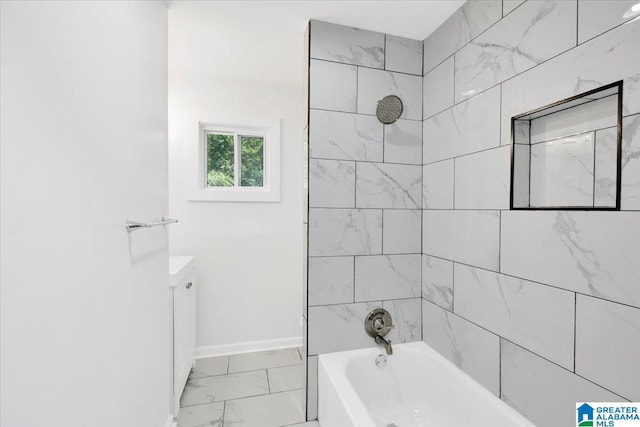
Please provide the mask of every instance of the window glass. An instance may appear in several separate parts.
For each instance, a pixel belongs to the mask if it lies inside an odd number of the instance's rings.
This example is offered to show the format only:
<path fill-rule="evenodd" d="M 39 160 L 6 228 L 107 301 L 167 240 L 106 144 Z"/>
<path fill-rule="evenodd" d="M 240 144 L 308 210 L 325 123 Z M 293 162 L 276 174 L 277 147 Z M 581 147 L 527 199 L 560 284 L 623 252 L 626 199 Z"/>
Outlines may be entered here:
<path fill-rule="evenodd" d="M 232 187 L 235 185 L 234 172 L 234 135 L 207 133 L 207 187 Z"/>
<path fill-rule="evenodd" d="M 240 180 L 240 185 L 244 187 L 262 187 L 264 179 L 264 141 L 262 137 L 248 136 L 240 136 L 241 163 Z"/>

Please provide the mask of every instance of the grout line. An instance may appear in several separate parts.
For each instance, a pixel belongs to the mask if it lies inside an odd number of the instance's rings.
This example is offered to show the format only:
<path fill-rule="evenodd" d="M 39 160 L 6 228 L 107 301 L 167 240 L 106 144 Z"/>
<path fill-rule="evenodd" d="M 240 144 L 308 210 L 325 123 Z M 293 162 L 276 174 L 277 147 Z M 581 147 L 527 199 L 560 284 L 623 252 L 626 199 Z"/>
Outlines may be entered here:
<path fill-rule="evenodd" d="M 351 258 L 353 258 L 353 290 L 352 303 L 355 303 L 356 299 L 356 257 L 355 255 Z"/>
<path fill-rule="evenodd" d="M 454 313 L 455 303 L 455 262 L 451 262 L 452 276 L 452 288 L 451 307 L 451 312 Z"/>
<path fill-rule="evenodd" d="M 353 111 L 335 110 L 324 108 L 313 107 L 311 110 L 325 112 L 329 112 L 343 114 L 347 114 L 360 116 L 372 118 L 377 120 L 376 114 L 372 114 L 361 112 Z M 415 118 L 398 118 L 397 122 L 407 121 L 412 122 L 419 122 L 421 123 L 425 120 L 421 118 L 413 119 Z"/>
<path fill-rule="evenodd" d="M 452 100 L 454 105 L 456 104 L 456 92 L 455 88 L 456 84 L 456 73 L 455 62 L 456 57 L 455 53 L 451 56 L 453 56 L 453 83 L 452 81 L 453 96 Z"/>
<path fill-rule="evenodd" d="M 486 148 L 480 150 L 462 154 L 444 159 L 437 160 L 432 162 L 426 163 L 423 165 L 425 166 L 444 161 L 449 160 L 451 160 L 476 154 L 481 153 L 492 150 L 501 149 L 499 148 L 509 147 L 509 145 L 497 145 L 497 146 Z M 521 145 L 525 145 L 527 144 L 523 144 Z"/>
<path fill-rule="evenodd" d="M 498 211 L 499 215 L 499 230 L 498 251 L 498 272 L 502 271 L 501 270 L 501 262 L 502 242 L 502 211 Z"/>
<path fill-rule="evenodd" d="M 400 74 L 412 77 L 422 77 L 422 75 L 409 73 L 404 71 L 386 70 L 383 63 L 383 68 L 378 68 L 365 65 L 340 62 L 330 60 L 321 58 L 310 57 L 310 61 L 315 61 L 328 63 L 350 67 L 355 67 L 367 69 L 384 73 L 389 73 Z"/>
<path fill-rule="evenodd" d="M 456 167 L 456 159 L 458 158 L 454 158 L 452 164 L 453 162 L 452 179 L 452 183 L 453 189 L 452 187 L 453 192 L 452 199 L 452 209 L 455 210 L 456 208 L 456 196 L 455 198 L 456 190 L 456 179 L 455 181 L 456 173 L 455 175 Z"/>
<path fill-rule="evenodd" d="M 359 109 L 358 107 L 359 93 L 360 88 L 359 87 L 359 81 L 360 67 L 356 67 L 356 85 L 355 92 L 356 96 L 355 103 L 355 112 L 357 113 Z"/>
<path fill-rule="evenodd" d="M 501 399 L 502 397 L 502 372 L 503 350 L 503 340 L 501 336 L 499 339 L 499 355 L 498 359 L 499 365 L 499 376 L 498 391 L 498 395 Z"/>
<path fill-rule="evenodd" d="M 503 145 L 502 136 L 502 118 L 503 114 L 502 110 L 503 102 L 503 86 L 501 82 L 500 84 L 500 88 L 499 101 L 500 99 L 499 106 L 499 128 L 500 130 L 499 141 L 501 147 Z M 510 145 L 512 144 L 507 144 Z"/>
<path fill-rule="evenodd" d="M 269 370 L 268 368 L 264 368 L 265 372 L 267 381 L 267 384 L 269 392 L 268 394 L 271 394 L 270 380 L 269 377 Z"/>
<path fill-rule="evenodd" d="M 614 304 L 618 304 L 623 306 L 640 310 L 640 306 L 635 306 L 625 303 L 592 295 L 572 290 L 549 284 L 518 276 L 473 265 L 436 255 L 426 254 L 425 255 L 435 258 L 456 263 L 457 264 L 481 270 L 497 274 L 516 279 L 523 280 L 536 284 L 571 293 L 573 293 L 587 297 L 604 301 Z"/>
<path fill-rule="evenodd" d="M 223 425 L 224 425 L 226 413 L 226 405 L 227 401 L 225 401 L 227 400 L 223 401 L 223 408 L 222 421 Z"/>
<path fill-rule="evenodd" d="M 310 306 L 310 308 L 331 307 L 343 306 L 347 305 L 360 304 L 378 304 L 382 305 L 382 302 L 399 301 L 403 301 L 419 299 L 421 298 L 421 295 L 415 295 L 417 296 L 403 297 L 399 297 L 380 299 L 369 299 L 359 300 L 354 302 L 334 303 L 325 304 Z"/>
<path fill-rule="evenodd" d="M 528 151 L 529 151 L 528 156 L 528 180 L 527 207 L 531 208 L 531 191 L 532 185 L 531 187 L 532 177 L 532 153 L 531 136 L 531 132 L 532 120 L 528 120 L 528 140 L 529 144 Z M 514 138 L 515 140 L 515 135 Z"/>
<path fill-rule="evenodd" d="M 579 17 L 579 5 L 580 1 L 578 0 L 576 0 L 576 41 L 575 46 L 577 47 L 579 44 L 579 30 L 580 26 Z"/>
<path fill-rule="evenodd" d="M 597 131 L 593 130 L 595 131 L 589 132 L 593 134 L 593 158 L 592 181 L 592 203 L 593 207 L 596 207 L 596 201 L 595 203 L 596 195 L 596 166 L 597 144 Z"/>
<path fill-rule="evenodd" d="M 390 71 L 386 68 L 387 66 L 386 60 L 387 52 L 387 35 L 388 34 L 384 33 L 384 41 L 383 60 L 383 69 L 387 71 Z"/>
<path fill-rule="evenodd" d="M 372 164 L 381 165 L 394 165 L 416 167 L 420 167 L 423 166 L 419 163 L 403 163 L 391 162 L 375 161 L 371 161 L 355 159 L 337 159 L 318 157 L 311 157 L 310 160 L 316 160 L 342 162 L 351 162 Z M 449 158 L 445 160 L 450 160 Z M 500 147 L 495 147 L 498 148 Z M 486 151 L 488 150 L 483 150 Z M 435 163 L 437 162 L 432 162 Z"/>
<path fill-rule="evenodd" d="M 385 254 L 384 245 L 384 228 L 385 218 L 384 220 L 385 214 L 385 209 L 382 209 L 381 214 L 382 219 L 381 224 L 381 249 L 382 255 L 387 255 Z"/>

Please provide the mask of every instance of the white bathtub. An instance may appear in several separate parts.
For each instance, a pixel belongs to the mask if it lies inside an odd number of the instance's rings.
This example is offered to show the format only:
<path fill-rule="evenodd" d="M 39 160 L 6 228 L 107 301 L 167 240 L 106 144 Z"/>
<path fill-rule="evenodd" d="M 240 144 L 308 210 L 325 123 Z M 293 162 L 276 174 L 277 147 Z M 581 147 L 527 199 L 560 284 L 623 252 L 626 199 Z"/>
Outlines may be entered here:
<path fill-rule="evenodd" d="M 322 427 L 459 427 L 463 426 L 486 427 L 508 427 L 513 426 L 534 427 L 534 425 L 463 372 L 423 342 L 393 345 L 394 354 L 386 357 L 386 366 L 378 368 L 375 362 L 376 357 L 383 352 L 380 348 L 373 348 L 320 355 L 318 369 L 318 407 L 319 421 Z"/>

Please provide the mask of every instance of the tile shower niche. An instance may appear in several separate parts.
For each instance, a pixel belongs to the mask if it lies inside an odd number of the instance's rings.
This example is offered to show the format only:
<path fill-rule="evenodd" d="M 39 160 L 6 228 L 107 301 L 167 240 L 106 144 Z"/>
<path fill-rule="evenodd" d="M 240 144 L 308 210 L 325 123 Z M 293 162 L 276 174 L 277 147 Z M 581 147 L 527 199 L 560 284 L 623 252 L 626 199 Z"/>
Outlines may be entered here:
<path fill-rule="evenodd" d="M 602 210 L 620 210 L 620 182 L 622 102 L 622 80 L 523 114 L 512 118 L 511 209 Z"/>

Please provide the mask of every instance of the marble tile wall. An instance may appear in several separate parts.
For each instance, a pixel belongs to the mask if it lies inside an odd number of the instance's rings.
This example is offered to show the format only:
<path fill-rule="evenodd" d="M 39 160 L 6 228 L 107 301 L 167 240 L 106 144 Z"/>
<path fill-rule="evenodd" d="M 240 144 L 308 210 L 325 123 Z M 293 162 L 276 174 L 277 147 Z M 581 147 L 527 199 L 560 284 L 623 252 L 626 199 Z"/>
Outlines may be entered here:
<path fill-rule="evenodd" d="M 638 1 L 560 0 L 506 0 L 494 2 L 468 2 L 424 41 L 423 112 L 422 251 L 422 338 L 468 374 L 541 427 L 567 425 L 575 421 L 575 401 L 639 400 L 640 376 L 640 269 L 637 260 L 640 249 L 640 60 L 640 21 L 626 22 L 621 14 Z M 623 80 L 622 188 L 621 211 L 509 211 L 511 117 L 619 80 Z M 609 169 L 592 160 L 594 147 L 604 161 L 614 155 L 615 129 L 607 118 L 579 141 L 572 140 L 566 158 L 545 170 L 580 167 L 580 152 L 591 153 L 584 180 L 589 181 L 588 196 L 597 203 L 610 203 L 616 178 Z M 531 198 L 560 197 L 556 187 L 531 187 Z M 514 162 L 537 162 L 541 153 L 515 150 Z M 556 124 L 539 122 L 545 135 L 552 135 Z M 582 188 L 576 180 L 575 197 L 581 197 Z M 514 194 L 514 198 L 529 199 L 528 194 Z M 526 184 L 530 176 L 518 176 Z M 583 132 L 578 126 L 571 134 Z"/>
<path fill-rule="evenodd" d="M 309 190 L 308 237 L 308 368 L 307 418 L 314 419 L 317 415 L 317 356 L 324 353 L 377 346 L 364 330 L 364 318 L 374 308 L 383 308 L 391 313 L 395 326 L 388 338 L 394 343 L 422 340 L 422 223 L 423 163 L 422 159 L 423 101 L 422 94 L 423 42 L 317 21 L 310 21 L 310 37 L 308 186 Z M 403 115 L 393 125 L 382 125 L 375 116 L 377 101 L 390 94 L 399 96 L 404 103 Z"/>

